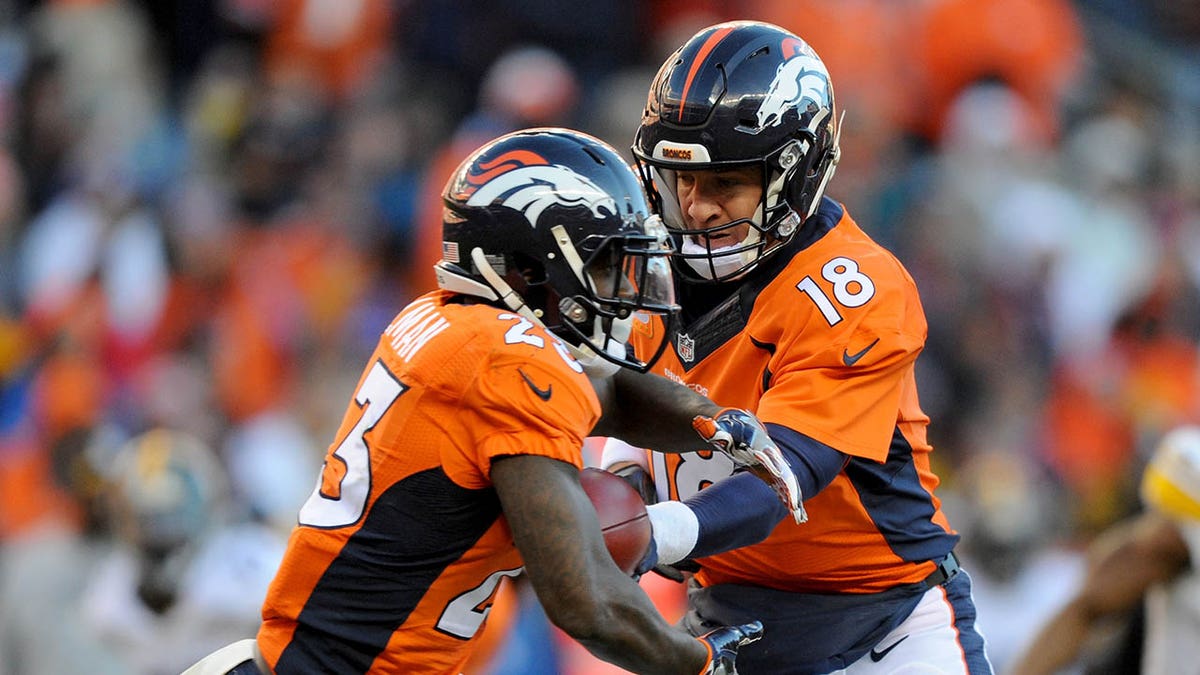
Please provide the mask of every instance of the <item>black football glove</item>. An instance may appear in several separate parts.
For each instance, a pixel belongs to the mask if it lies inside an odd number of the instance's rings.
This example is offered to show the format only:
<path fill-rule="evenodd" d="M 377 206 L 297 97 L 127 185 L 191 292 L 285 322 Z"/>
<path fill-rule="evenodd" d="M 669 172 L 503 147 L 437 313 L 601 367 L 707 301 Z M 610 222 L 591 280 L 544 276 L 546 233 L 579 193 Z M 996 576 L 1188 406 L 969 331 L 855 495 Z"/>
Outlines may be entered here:
<path fill-rule="evenodd" d="M 718 413 L 714 419 L 700 414 L 693 418 L 693 427 L 705 441 L 731 458 L 737 465 L 745 467 L 771 486 L 798 524 L 807 521 L 797 480 L 791 468 L 761 422 L 748 411 L 736 408 L 725 408 Z"/>
<path fill-rule="evenodd" d="M 662 563 L 654 565 L 651 571 L 671 581 L 678 583 L 682 583 L 686 581 L 685 573 L 695 573 L 700 570 L 700 566 L 692 560 L 685 559 L 672 564 L 668 564 Z"/>
<path fill-rule="evenodd" d="M 700 675 L 737 675 L 735 664 L 738 648 L 762 638 L 763 628 L 761 622 L 756 621 L 738 626 L 724 626 L 697 638 L 709 649 L 709 661 L 701 670 Z"/>
<path fill-rule="evenodd" d="M 658 566 L 658 556 L 656 543 L 652 535 L 647 551 L 636 567 L 632 577 L 635 581 L 639 580 L 644 574 L 654 569 Z"/>
<path fill-rule="evenodd" d="M 632 486 L 639 494 L 647 505 L 654 504 L 658 501 L 656 488 L 650 475 L 644 468 L 637 464 L 631 463 L 609 472 L 620 477 Z"/>

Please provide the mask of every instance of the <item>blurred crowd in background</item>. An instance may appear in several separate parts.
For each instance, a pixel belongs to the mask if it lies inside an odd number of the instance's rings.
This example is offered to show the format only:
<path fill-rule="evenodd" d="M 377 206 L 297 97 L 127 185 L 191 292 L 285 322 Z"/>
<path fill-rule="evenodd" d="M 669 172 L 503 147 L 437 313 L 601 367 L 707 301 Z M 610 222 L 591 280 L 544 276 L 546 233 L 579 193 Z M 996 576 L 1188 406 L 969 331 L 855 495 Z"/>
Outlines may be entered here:
<path fill-rule="evenodd" d="M 848 204 L 865 230 L 896 253 L 918 281 L 931 331 L 917 373 L 947 508 L 975 583 L 981 622 L 997 672 L 1078 578 L 1081 547 L 1106 526 L 1138 509 L 1136 485 L 1146 458 L 1164 430 L 1200 417 L 1200 4 L 1167 0 L 615 0 L 605 2 L 425 0 L 64 0 L 0 3 L 0 552 L 0 673 L 175 673 L 210 649 L 254 632 L 262 593 L 376 338 L 397 310 L 435 285 L 431 267 L 440 255 L 440 191 L 449 172 L 475 146 L 503 132 L 541 124 L 590 131 L 627 154 L 651 78 L 661 61 L 699 27 L 739 17 L 770 21 L 802 35 L 826 61 L 845 117 L 842 162 L 827 194 Z M 523 664 L 520 672 L 592 673 L 593 666 L 536 621 L 515 621 L 487 657 Z"/>

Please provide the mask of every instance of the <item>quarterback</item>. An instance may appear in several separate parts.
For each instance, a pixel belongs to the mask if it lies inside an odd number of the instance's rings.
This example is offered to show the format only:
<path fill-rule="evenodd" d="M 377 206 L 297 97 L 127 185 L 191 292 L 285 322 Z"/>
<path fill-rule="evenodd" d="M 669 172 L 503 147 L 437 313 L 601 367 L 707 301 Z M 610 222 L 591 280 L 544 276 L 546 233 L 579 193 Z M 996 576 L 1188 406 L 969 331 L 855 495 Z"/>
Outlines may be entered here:
<path fill-rule="evenodd" d="M 928 419 L 919 406 L 914 368 L 928 331 L 916 286 L 902 264 L 855 223 L 843 205 L 823 194 L 838 162 L 840 120 L 829 73 L 818 55 L 799 37 L 770 24 L 742 20 L 702 29 L 666 60 L 653 81 L 633 148 L 648 193 L 676 242 L 675 265 L 681 316 L 675 327 L 656 318 L 635 328 L 633 339 L 642 352 L 665 338 L 671 345 L 654 369 L 714 399 L 755 412 L 797 476 L 805 513 L 793 520 L 764 486 L 718 453 L 648 454 L 610 441 L 602 463 L 652 493 L 650 510 L 660 561 L 691 571 L 686 627 L 695 634 L 748 615 L 763 619 L 765 637 L 739 652 L 741 673 L 883 673 L 888 672 L 991 673 L 981 635 L 977 632 L 969 576 L 960 570 L 953 550 L 958 538 L 940 507 L 926 433 Z"/>

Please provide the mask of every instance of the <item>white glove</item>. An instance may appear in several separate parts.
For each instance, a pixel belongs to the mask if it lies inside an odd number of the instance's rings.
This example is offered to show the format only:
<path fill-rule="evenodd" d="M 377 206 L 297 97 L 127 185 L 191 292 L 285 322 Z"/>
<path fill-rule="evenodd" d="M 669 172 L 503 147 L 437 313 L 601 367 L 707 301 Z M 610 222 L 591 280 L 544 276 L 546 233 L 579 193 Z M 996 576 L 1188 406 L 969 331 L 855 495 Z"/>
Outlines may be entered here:
<path fill-rule="evenodd" d="M 713 418 L 698 414 L 693 420 L 693 426 L 703 439 L 718 450 L 729 456 L 736 464 L 747 468 L 765 482 L 770 485 L 792 515 L 796 523 L 806 522 L 807 516 L 802 504 L 802 498 L 794 472 L 784 458 L 782 452 L 770 437 L 762 423 L 751 412 L 736 408 L 724 408 Z"/>

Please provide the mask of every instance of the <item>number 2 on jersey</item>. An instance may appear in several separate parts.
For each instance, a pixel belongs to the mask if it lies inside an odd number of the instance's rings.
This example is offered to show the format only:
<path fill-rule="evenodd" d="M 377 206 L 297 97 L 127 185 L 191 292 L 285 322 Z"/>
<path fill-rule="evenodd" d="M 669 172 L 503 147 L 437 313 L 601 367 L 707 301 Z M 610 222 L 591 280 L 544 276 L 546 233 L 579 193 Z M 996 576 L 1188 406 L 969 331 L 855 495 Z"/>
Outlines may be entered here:
<path fill-rule="evenodd" d="M 363 515 L 370 492 L 371 482 L 370 451 L 364 435 L 375 426 L 395 401 L 407 389 L 388 370 L 381 360 L 375 362 L 355 396 L 355 401 L 363 410 L 356 424 L 334 450 L 327 455 L 321 475 L 313 491 L 299 512 L 299 525 L 332 528 L 354 524 Z"/>
<path fill-rule="evenodd" d="M 493 573 L 478 586 L 463 593 L 451 600 L 446 606 L 436 625 L 439 630 L 467 640 L 476 634 L 491 610 L 494 595 L 501 580 L 505 577 L 516 577 L 523 571 L 523 567 L 513 569 L 501 570 Z"/>
<path fill-rule="evenodd" d="M 851 259 L 839 256 L 832 259 L 823 265 L 821 272 L 823 279 L 832 285 L 834 299 L 844 307 L 855 308 L 862 306 L 872 298 L 875 292 L 873 281 L 866 275 L 860 271 L 857 262 Z M 811 298 L 830 326 L 837 325 L 843 318 L 834 303 L 811 276 L 806 276 L 797 284 L 796 288 Z"/>

